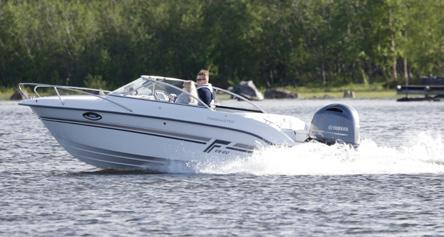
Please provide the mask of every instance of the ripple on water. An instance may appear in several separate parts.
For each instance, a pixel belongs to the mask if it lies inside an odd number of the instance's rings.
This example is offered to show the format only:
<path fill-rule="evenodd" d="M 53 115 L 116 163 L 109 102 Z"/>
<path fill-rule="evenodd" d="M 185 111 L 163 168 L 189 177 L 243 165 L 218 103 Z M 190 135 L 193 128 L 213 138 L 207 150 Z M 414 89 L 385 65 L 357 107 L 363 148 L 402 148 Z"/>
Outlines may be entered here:
<path fill-rule="evenodd" d="M 318 235 L 322 236 L 343 235 L 396 235 L 400 236 L 437 235 L 444 232 L 442 220 L 444 216 L 443 147 L 441 138 L 444 130 L 441 125 L 444 113 L 440 103 L 397 103 L 389 101 L 346 101 L 357 108 L 361 117 L 362 135 L 365 139 L 361 148 L 357 151 L 338 146 L 327 147 L 314 144 L 305 147 L 285 149 L 271 148 L 248 160 L 230 160 L 224 163 L 202 165 L 197 173 L 179 174 L 153 174 L 141 172 L 129 172 L 103 171 L 75 160 L 60 147 L 30 110 L 15 103 L 0 103 L 0 205 L 2 209 L 0 216 L 0 234 L 5 235 L 23 236 L 86 235 L 188 235 L 192 236 L 225 235 Z M 328 101 L 304 101 L 263 101 L 261 106 L 274 112 L 296 115 L 308 122 L 314 112 Z M 427 113 L 427 121 L 421 117 Z"/>

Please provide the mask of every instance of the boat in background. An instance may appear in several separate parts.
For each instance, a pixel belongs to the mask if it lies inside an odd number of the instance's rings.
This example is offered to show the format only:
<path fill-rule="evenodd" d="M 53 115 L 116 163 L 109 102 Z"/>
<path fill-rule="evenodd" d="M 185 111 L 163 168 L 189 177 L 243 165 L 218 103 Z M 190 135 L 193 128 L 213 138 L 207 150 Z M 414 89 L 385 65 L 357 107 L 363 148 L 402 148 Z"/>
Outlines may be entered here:
<path fill-rule="evenodd" d="M 405 85 L 396 85 L 396 91 L 398 95 L 403 95 L 403 97 L 397 99 L 398 102 L 419 101 L 439 101 L 443 100 L 444 96 L 444 77 L 426 76 L 421 76 L 419 82 L 419 84 L 415 85 L 410 85 L 407 78 Z"/>
<path fill-rule="evenodd" d="M 180 166 L 191 170 L 196 163 L 215 160 L 221 160 L 231 157 L 249 157 L 256 151 L 268 146 L 294 146 L 314 140 L 328 144 L 339 142 L 359 146 L 359 117 L 357 111 L 350 106 L 341 104 L 328 105 L 316 112 L 310 125 L 293 116 L 266 113 L 261 107 L 236 94 L 214 86 L 216 97 L 216 105 L 213 109 L 181 88 L 184 80 L 158 76 L 142 76 L 136 80 L 114 91 L 87 88 L 30 83 L 20 83 L 19 88 L 24 98 L 19 104 L 30 107 L 60 144 L 72 155 L 78 159 L 99 168 L 125 170 L 147 170 L 157 172 L 168 172 L 174 167 Z M 194 104 L 183 104 L 175 103 L 174 98 L 183 93 L 198 102 Z"/>

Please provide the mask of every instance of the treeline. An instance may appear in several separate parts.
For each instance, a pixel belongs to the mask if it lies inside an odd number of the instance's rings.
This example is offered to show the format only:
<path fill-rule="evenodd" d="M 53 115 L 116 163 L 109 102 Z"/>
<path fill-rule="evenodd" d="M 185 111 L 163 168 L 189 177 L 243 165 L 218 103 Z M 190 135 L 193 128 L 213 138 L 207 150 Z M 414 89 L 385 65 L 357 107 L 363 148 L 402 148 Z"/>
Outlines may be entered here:
<path fill-rule="evenodd" d="M 117 86 L 134 79 L 141 74 L 150 74 L 192 79 L 200 68 L 210 68 L 213 83 L 224 86 L 243 80 L 252 80 L 263 86 L 300 85 L 326 85 L 381 82 L 396 83 L 407 78 L 412 79 L 420 75 L 444 75 L 444 0 L 233 0 L 128 0 L 122 1 L 30 0 L 0 1 L 0 86 L 13 86 L 22 81 L 58 84 L 80 85 L 95 83 L 101 86 Z"/>

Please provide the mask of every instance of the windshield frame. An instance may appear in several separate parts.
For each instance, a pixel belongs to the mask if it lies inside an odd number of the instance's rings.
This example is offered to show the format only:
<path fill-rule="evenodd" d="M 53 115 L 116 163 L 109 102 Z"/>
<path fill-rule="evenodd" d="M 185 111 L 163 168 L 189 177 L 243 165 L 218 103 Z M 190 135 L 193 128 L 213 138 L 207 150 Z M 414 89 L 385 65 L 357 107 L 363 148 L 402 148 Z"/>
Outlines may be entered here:
<path fill-rule="evenodd" d="M 151 75 L 143 75 L 134 81 L 144 79 L 142 80 L 153 82 L 155 86 L 156 82 L 158 84 L 173 88 L 184 93 L 198 101 L 198 105 L 204 105 L 202 106 L 198 106 L 182 104 L 176 104 L 179 105 L 183 105 L 196 107 L 200 107 L 200 108 L 204 107 L 210 110 L 214 110 L 206 104 L 199 98 L 194 96 L 185 90 L 174 85 L 170 84 L 164 81 L 172 81 L 183 82 L 188 81 L 182 79 L 167 77 Z M 219 106 L 222 108 L 228 108 L 245 111 L 264 113 L 266 113 L 266 111 L 251 101 L 242 96 L 227 90 L 212 86 L 214 90 L 222 92 L 232 96 L 239 100 L 246 102 L 258 110 L 254 110 L 235 107 L 231 107 Z M 127 96 L 120 93 L 116 93 L 116 91 L 134 82 L 133 81 L 129 83 L 110 92 L 108 95 L 114 96 L 125 97 L 135 99 L 139 99 L 149 101 L 160 102 L 165 103 L 165 101 L 157 100 L 152 100 L 134 97 Z M 145 82 L 137 88 L 138 89 L 144 86 Z M 216 109 L 219 105 L 215 105 Z"/>
<path fill-rule="evenodd" d="M 117 93 L 117 91 L 124 87 L 129 85 L 140 79 L 143 79 L 144 81 L 141 85 L 134 89 L 137 90 L 145 86 L 146 86 L 145 82 L 150 82 L 154 84 L 148 86 L 154 86 L 157 84 L 172 88 L 186 94 L 187 95 L 198 101 L 198 105 L 176 104 L 179 105 L 184 105 L 196 107 L 204 107 L 211 110 L 211 107 L 210 107 L 197 97 L 188 92 L 183 89 L 176 86 L 163 81 L 161 80 L 168 80 L 184 82 L 187 80 L 182 80 L 180 79 L 163 77 L 155 76 L 141 76 L 141 77 L 109 93 L 108 95 L 114 96 L 125 97 L 135 99 L 139 99 L 147 101 L 161 102 L 165 103 L 165 101 L 159 100 L 157 99 L 153 100 L 141 98 L 133 97 L 121 93 Z"/>

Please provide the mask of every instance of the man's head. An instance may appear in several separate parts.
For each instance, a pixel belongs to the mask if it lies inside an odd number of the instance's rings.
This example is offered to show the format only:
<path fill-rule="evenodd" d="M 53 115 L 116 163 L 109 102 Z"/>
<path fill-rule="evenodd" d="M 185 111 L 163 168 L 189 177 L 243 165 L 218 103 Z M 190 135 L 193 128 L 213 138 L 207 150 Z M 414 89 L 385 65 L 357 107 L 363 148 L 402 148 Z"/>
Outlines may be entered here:
<path fill-rule="evenodd" d="M 203 85 L 208 83 L 209 81 L 209 71 L 204 69 L 201 69 L 197 75 L 196 80 L 196 81 L 198 85 Z"/>

